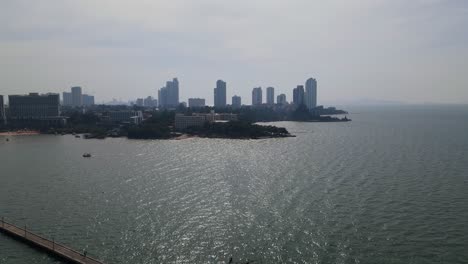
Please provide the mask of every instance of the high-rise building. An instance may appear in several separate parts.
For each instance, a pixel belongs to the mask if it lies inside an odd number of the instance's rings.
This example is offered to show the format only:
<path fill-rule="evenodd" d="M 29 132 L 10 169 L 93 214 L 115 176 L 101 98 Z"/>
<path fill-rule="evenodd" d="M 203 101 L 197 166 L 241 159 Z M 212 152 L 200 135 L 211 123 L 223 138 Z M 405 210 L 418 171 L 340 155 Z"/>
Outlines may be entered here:
<path fill-rule="evenodd" d="M 283 105 L 287 104 L 286 97 L 286 95 L 285 94 L 281 94 L 277 96 L 277 104 L 282 105 Z"/>
<path fill-rule="evenodd" d="M 255 87 L 257 88 L 253 88 L 252 93 L 252 104 L 253 106 L 257 106 L 262 104 L 262 88 L 260 87 Z"/>
<path fill-rule="evenodd" d="M 37 93 L 31 93 L 28 95 L 9 95 L 9 103 L 10 117 L 13 119 L 40 119 L 47 118 L 56 117 L 60 116 L 60 101 L 59 94 L 46 94 L 40 95 Z"/>
<path fill-rule="evenodd" d="M 82 101 L 82 88 L 77 86 L 78 87 L 73 87 L 71 88 L 72 100 L 72 106 L 77 107 L 78 107 L 82 106 L 83 102 Z"/>
<path fill-rule="evenodd" d="M 312 109 L 316 107 L 317 105 L 317 83 L 316 79 L 312 78 L 310 78 L 306 81 L 305 88 L 305 103 L 308 109 Z"/>
<path fill-rule="evenodd" d="M 95 104 L 94 98 L 95 97 L 90 95 L 84 94 L 82 96 L 82 102 L 84 106 L 91 106 Z"/>
<path fill-rule="evenodd" d="M 163 87 L 159 89 L 158 94 L 158 104 L 160 108 L 165 108 L 167 105 L 167 88 L 165 87 Z"/>
<path fill-rule="evenodd" d="M 268 87 L 266 90 L 266 103 L 270 105 L 273 105 L 274 103 L 274 88 L 272 87 Z"/>
<path fill-rule="evenodd" d="M 222 81 L 223 80 L 218 80 L 216 83 L 216 88 L 214 88 L 214 107 L 226 107 L 226 82 Z"/>
<path fill-rule="evenodd" d="M 161 88 L 158 92 L 158 96 L 159 106 L 161 108 L 174 108 L 178 106 L 179 104 L 179 83 L 177 78 L 173 78 L 172 82 L 171 80 L 166 82 L 166 86 Z"/>
<path fill-rule="evenodd" d="M 70 92 L 63 92 L 62 101 L 62 105 L 65 106 L 72 106 L 72 93 Z"/>
<path fill-rule="evenodd" d="M 241 97 L 236 95 L 235 94 L 232 98 L 232 107 L 235 108 L 240 108 L 241 106 Z"/>
<path fill-rule="evenodd" d="M 3 95 L 0 95 L 0 124 L 5 124 L 6 122 L 6 118 L 4 102 Z"/>
<path fill-rule="evenodd" d="M 194 108 L 201 107 L 205 107 L 205 99 L 199 98 L 190 98 L 189 97 L 188 102 L 189 107 Z"/>
<path fill-rule="evenodd" d="M 300 106 L 300 105 L 304 104 L 304 86 L 302 85 L 298 85 L 297 87 L 293 89 L 293 102 L 296 106 Z"/>

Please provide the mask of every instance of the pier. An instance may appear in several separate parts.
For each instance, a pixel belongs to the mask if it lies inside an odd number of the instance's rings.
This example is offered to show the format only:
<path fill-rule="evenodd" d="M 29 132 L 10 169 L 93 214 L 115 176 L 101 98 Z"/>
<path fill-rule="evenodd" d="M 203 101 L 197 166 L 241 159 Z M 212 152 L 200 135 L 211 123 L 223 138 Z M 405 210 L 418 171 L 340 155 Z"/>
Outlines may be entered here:
<path fill-rule="evenodd" d="M 1 220 L 0 231 L 16 239 L 24 242 L 48 253 L 55 256 L 70 262 L 80 264 L 103 264 L 102 262 L 85 255 L 84 253 L 85 252 L 81 253 L 68 247 L 29 231 L 25 228 L 22 228 L 15 225 L 7 222 L 2 218 Z"/>

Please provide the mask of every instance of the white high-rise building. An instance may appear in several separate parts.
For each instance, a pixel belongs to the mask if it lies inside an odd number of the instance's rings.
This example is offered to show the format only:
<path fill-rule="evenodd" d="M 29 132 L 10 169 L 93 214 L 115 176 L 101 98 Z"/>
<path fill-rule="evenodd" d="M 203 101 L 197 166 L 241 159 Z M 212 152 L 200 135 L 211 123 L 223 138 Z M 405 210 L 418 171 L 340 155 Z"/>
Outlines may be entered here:
<path fill-rule="evenodd" d="M 305 88 L 305 103 L 308 109 L 312 109 L 316 107 L 317 105 L 317 83 L 316 79 L 312 78 L 310 78 L 306 81 Z"/>

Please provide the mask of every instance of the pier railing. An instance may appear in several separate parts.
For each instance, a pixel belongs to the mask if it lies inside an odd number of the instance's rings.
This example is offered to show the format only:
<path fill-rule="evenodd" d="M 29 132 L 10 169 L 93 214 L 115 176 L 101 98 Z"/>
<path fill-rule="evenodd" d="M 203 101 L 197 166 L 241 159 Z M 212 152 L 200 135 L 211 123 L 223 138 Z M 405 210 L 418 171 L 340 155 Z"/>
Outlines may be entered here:
<path fill-rule="evenodd" d="M 4 233 L 27 243 L 33 245 L 42 250 L 46 251 L 51 254 L 68 260 L 74 263 L 83 264 L 103 264 L 103 263 L 89 256 L 86 251 L 82 252 L 78 251 L 49 239 L 37 234 L 27 230 L 26 226 L 22 228 L 6 221 L 5 221 L 3 217 L 1 219 L 0 232 Z"/>

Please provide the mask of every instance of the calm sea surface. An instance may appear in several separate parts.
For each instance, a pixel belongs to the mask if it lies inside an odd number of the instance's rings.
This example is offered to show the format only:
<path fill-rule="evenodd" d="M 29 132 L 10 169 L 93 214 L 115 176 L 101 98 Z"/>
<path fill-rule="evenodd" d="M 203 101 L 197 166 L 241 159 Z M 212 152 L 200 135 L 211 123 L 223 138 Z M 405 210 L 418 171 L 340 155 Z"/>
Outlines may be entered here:
<path fill-rule="evenodd" d="M 390 107 L 349 107 L 353 123 L 307 123 L 279 122 L 274 125 L 283 126 L 298 137 L 281 139 L 248 140 L 199 139 L 148 141 L 120 139 L 92 140 L 77 139 L 72 136 L 34 136 L 0 137 L 0 215 L 21 226 L 26 225 L 32 230 L 96 257 L 108 263 L 227 263 L 232 256 L 234 262 L 273 263 L 468 263 L 468 106 L 394 106 Z M 55 259 L 0 234 L 0 263 L 61 263 Z M 94 156 L 88 160 L 81 156 L 87 151 Z"/>

